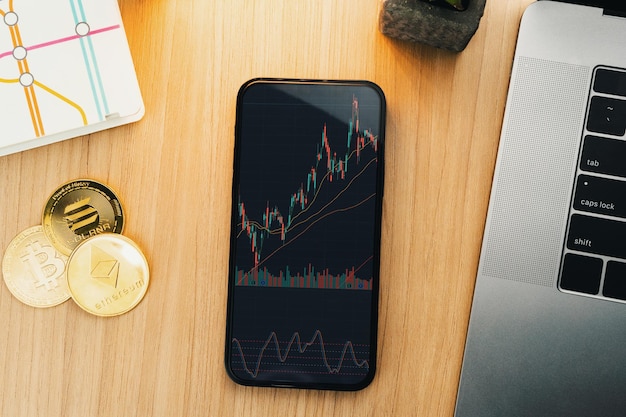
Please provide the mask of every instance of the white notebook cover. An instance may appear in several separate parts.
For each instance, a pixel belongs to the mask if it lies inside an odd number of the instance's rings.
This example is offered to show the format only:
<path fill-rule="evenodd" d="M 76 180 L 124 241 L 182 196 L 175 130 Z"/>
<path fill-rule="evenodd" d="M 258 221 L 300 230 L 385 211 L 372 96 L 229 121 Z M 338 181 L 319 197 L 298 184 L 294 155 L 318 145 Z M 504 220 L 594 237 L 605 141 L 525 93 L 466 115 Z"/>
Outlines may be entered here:
<path fill-rule="evenodd" d="M 87 134 L 139 120 L 144 115 L 144 107 L 117 0 L 0 0 L 0 156 Z"/>

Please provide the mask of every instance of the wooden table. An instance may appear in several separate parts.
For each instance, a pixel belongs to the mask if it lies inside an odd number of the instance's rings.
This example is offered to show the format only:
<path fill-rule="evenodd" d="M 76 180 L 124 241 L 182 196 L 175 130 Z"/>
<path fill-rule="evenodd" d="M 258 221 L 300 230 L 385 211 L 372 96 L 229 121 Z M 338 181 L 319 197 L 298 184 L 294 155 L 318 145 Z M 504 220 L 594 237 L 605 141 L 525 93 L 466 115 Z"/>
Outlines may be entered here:
<path fill-rule="evenodd" d="M 60 184 L 83 176 L 103 181 L 117 191 L 128 215 L 125 231 L 144 251 L 151 267 L 151 282 L 145 300 L 130 313 L 114 318 L 91 317 L 71 301 L 48 310 L 24 306 L 0 284 L 0 415 L 8 417 L 293 416 L 452 416 L 489 193 L 519 19 L 530 0 L 489 0 L 479 30 L 464 52 L 457 54 L 388 39 L 377 30 L 378 0 L 122 0 L 120 5 L 146 106 L 146 117 L 138 123 L 0 158 L 0 251 L 21 231 L 41 222 L 41 210 L 49 194 Z M 243 82 L 256 76 L 374 80 L 387 96 L 386 187 L 383 224 L 378 373 L 371 386 L 360 392 L 332 392 L 241 387 L 229 380 L 223 364 L 225 334 L 230 201 L 236 92 Z"/>

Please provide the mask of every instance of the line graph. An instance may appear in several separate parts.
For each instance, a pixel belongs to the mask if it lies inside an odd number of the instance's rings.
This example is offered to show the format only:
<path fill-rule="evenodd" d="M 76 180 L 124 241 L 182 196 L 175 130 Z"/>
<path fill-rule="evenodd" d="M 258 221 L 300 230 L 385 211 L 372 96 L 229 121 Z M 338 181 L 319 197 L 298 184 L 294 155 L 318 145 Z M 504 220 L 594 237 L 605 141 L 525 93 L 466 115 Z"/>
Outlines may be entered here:
<path fill-rule="evenodd" d="M 288 203 L 284 209 L 266 199 L 265 210 L 252 218 L 240 191 L 237 207 L 239 220 L 237 227 L 239 231 L 237 237 L 247 236 L 249 246 L 249 252 L 253 262 L 251 267 L 238 270 L 237 285 L 265 285 L 269 286 L 280 281 L 280 286 L 290 285 L 301 288 L 372 288 L 366 282 L 370 277 L 355 277 L 350 271 L 358 272 L 362 267 L 351 266 L 333 276 L 329 271 L 314 274 L 305 271 L 302 276 L 297 276 L 291 281 L 289 267 L 273 276 L 264 266 L 268 261 L 294 243 L 303 238 L 317 224 L 340 213 L 349 213 L 362 205 L 374 200 L 376 196 L 375 190 L 367 194 L 351 191 L 362 178 L 372 174 L 377 169 L 378 137 L 370 130 L 361 128 L 361 124 L 358 98 L 353 95 L 351 103 L 351 116 L 347 122 L 347 129 L 343 147 L 336 145 L 330 135 L 327 122 L 320 126 L 318 143 L 311 150 L 310 167 L 302 170 L 302 181 L 288 196 Z M 269 240 L 279 241 L 280 245 L 274 244 L 267 248 Z M 365 150 L 371 151 L 363 160 Z M 310 276 L 316 283 L 309 281 Z"/>
<path fill-rule="evenodd" d="M 334 343 L 325 342 L 321 330 L 316 330 L 310 340 L 303 342 L 299 332 L 294 332 L 289 340 L 281 342 L 273 330 L 266 340 L 240 340 L 234 337 L 231 341 L 233 346 L 232 353 L 234 357 L 231 362 L 242 366 L 238 370 L 246 372 L 251 378 L 257 378 L 261 372 L 282 373 L 309 373 L 333 375 L 341 374 L 362 376 L 368 373 L 370 363 L 365 359 L 358 359 L 358 357 L 369 357 L 369 345 L 356 345 L 349 341 Z"/>

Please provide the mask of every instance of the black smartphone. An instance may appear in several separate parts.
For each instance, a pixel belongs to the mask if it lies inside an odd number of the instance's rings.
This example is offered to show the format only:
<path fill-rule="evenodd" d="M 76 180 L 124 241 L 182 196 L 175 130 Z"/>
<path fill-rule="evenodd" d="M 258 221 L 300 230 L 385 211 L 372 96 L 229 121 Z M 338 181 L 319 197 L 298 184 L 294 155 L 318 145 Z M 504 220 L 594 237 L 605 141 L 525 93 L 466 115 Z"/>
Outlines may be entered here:
<path fill-rule="evenodd" d="M 235 382 L 245 385 L 347 390 L 363 389 L 374 377 L 376 363 L 380 236 L 383 191 L 385 100 L 382 90 L 374 83 L 363 81 L 335 81 L 254 79 L 244 84 L 238 92 L 235 134 L 235 151 L 230 244 L 230 267 L 225 361 L 227 372 Z"/>

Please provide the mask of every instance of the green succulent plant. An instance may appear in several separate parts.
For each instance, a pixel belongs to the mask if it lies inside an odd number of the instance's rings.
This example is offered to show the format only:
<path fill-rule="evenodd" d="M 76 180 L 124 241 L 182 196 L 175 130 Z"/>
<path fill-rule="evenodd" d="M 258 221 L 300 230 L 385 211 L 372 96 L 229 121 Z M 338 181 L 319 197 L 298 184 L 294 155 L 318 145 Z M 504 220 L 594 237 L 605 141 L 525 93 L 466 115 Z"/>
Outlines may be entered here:
<path fill-rule="evenodd" d="M 464 10 L 465 8 L 465 7 L 462 0 L 447 0 L 445 1 L 453 7 L 459 10 Z"/>
<path fill-rule="evenodd" d="M 466 0 L 422 0 L 432 3 L 445 3 L 452 7 L 453 8 L 460 11 L 465 10 L 465 6 Z"/>

